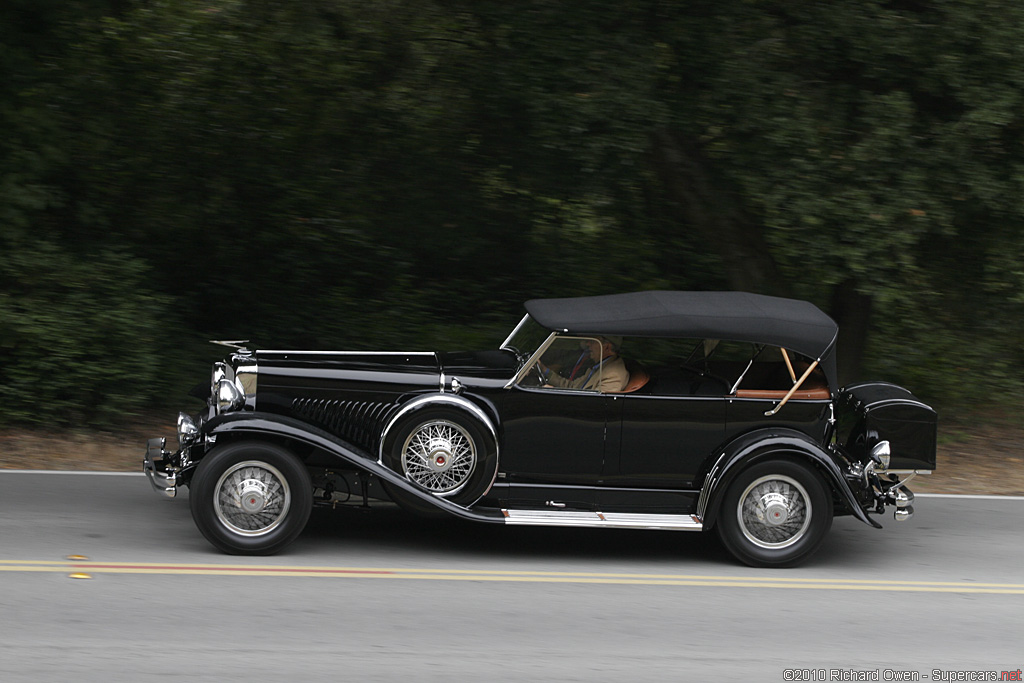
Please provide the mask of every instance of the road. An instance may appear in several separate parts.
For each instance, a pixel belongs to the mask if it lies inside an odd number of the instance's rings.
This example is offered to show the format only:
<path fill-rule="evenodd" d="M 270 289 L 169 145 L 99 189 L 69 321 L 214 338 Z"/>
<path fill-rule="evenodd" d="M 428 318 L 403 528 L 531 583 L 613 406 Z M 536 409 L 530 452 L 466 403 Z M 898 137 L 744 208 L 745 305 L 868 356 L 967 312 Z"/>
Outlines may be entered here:
<path fill-rule="evenodd" d="M 135 681 L 161 678 L 194 681 L 344 680 L 487 681 L 747 681 L 895 679 L 934 680 L 933 671 L 1015 671 L 1024 666 L 1024 546 L 1024 500 L 951 497 L 918 498 L 915 518 L 899 525 L 887 516 L 880 531 L 847 518 L 837 519 L 822 549 L 805 566 L 787 570 L 752 569 L 732 562 L 712 535 L 676 532 L 524 528 L 418 521 L 396 510 L 316 512 L 306 533 L 282 556 L 254 558 L 224 556 L 208 545 L 192 524 L 186 498 L 158 498 L 142 476 L 0 472 L 0 681 Z"/>

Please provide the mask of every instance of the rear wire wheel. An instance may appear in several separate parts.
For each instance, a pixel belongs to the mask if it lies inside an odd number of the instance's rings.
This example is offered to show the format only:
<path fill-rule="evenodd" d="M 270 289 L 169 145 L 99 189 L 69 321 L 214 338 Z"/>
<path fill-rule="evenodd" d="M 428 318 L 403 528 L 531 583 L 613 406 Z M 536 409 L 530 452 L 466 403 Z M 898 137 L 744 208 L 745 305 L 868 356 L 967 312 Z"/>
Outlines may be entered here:
<path fill-rule="evenodd" d="M 803 561 L 817 550 L 832 523 L 833 507 L 829 489 L 818 473 L 809 466 L 787 460 L 773 460 L 753 465 L 739 474 L 728 488 L 718 514 L 717 529 L 723 544 L 736 558 L 749 565 L 760 567 L 791 566 Z"/>

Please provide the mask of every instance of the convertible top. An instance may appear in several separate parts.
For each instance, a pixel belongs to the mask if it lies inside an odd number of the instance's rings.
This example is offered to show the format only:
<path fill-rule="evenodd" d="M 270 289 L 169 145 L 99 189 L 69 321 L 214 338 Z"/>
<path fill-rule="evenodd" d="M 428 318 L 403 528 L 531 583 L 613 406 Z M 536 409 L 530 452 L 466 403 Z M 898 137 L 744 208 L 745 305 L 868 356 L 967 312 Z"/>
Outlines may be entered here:
<path fill-rule="evenodd" d="M 603 334 L 607 335 L 719 339 L 768 344 L 786 348 L 817 360 L 825 359 L 834 349 L 838 326 L 829 316 L 810 302 L 741 292 L 645 291 L 630 293 L 586 297 L 530 300 L 525 305 L 530 316 L 547 329 L 574 334 Z"/>

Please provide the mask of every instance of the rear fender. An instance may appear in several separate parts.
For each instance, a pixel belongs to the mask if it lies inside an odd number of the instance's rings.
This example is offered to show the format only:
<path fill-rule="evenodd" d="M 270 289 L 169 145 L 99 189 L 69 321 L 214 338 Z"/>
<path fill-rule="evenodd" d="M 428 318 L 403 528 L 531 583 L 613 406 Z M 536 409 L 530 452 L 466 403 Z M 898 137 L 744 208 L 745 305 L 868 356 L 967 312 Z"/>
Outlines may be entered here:
<path fill-rule="evenodd" d="M 381 464 L 367 452 L 325 431 L 318 429 L 296 419 L 270 413 L 252 412 L 226 414 L 210 424 L 206 436 L 253 439 L 268 438 L 312 446 L 335 458 L 343 465 L 350 466 L 376 476 L 391 485 L 453 516 L 473 521 L 503 523 L 503 516 L 497 511 L 476 511 L 460 506 L 422 490 L 397 473 Z"/>
<path fill-rule="evenodd" d="M 859 520 L 880 529 L 880 524 L 870 518 L 861 507 L 833 456 L 823 449 L 813 440 L 799 431 L 786 429 L 771 429 L 752 432 L 737 438 L 726 447 L 706 477 L 701 492 L 698 505 L 698 514 L 707 529 L 714 525 L 725 493 L 736 476 L 750 465 L 770 459 L 780 458 L 812 464 L 825 478 L 846 508 Z"/>

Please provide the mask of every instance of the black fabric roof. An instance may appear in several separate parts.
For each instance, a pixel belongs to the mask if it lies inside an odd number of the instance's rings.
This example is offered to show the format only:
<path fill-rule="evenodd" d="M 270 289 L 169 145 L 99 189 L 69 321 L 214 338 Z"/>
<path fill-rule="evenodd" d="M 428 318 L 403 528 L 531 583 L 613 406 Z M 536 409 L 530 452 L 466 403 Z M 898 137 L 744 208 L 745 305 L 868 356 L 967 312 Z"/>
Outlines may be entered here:
<path fill-rule="evenodd" d="M 783 347 L 819 360 L 832 350 L 838 329 L 836 322 L 810 302 L 739 292 L 646 291 L 632 293 L 587 297 L 531 300 L 526 303 L 527 312 L 540 324 L 548 329 L 577 334 L 585 333 L 630 336 L 686 337 L 756 342 Z"/>

